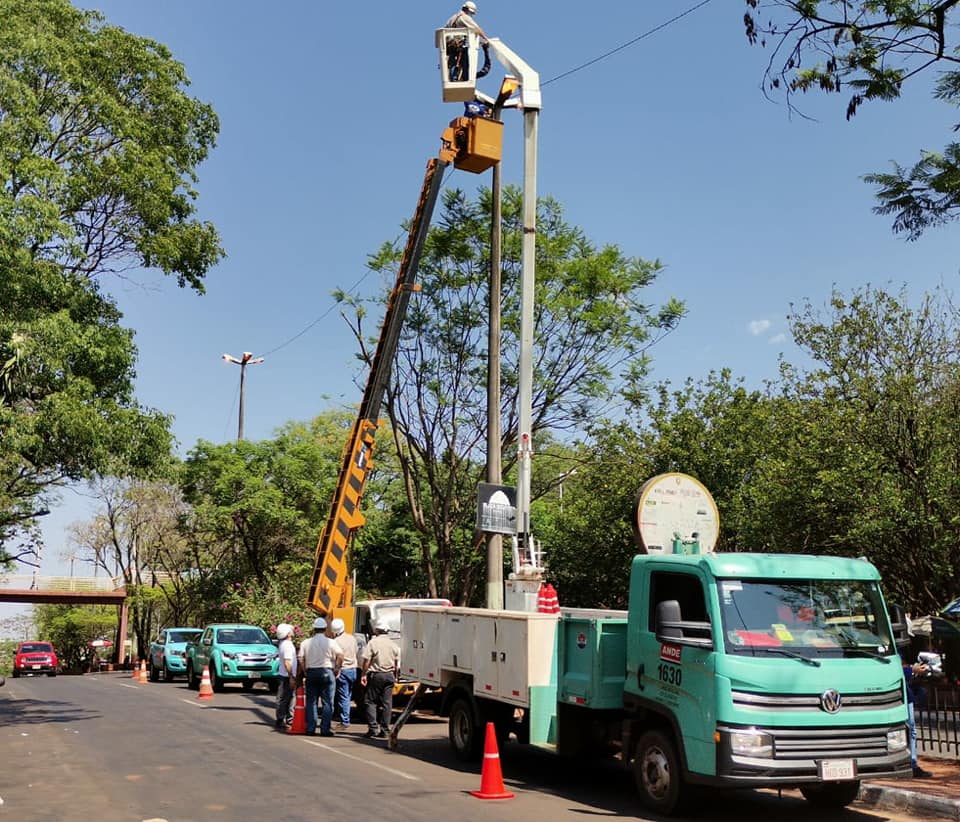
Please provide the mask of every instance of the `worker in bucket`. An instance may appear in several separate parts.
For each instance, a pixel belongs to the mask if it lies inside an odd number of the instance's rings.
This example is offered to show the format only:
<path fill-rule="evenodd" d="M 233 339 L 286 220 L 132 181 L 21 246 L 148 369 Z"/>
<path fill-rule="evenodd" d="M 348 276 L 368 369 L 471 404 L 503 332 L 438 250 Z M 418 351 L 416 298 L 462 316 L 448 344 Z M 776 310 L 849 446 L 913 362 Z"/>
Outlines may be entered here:
<path fill-rule="evenodd" d="M 477 12 L 477 5 L 471 0 L 466 0 L 460 10 L 449 18 L 443 28 L 465 28 L 477 33 L 481 39 L 485 54 L 485 70 L 478 71 L 477 76 L 482 77 L 488 72 L 490 63 L 488 51 L 486 34 L 474 18 Z M 467 80 L 469 75 L 469 54 L 466 37 L 448 41 L 446 57 L 449 81 L 459 82 Z"/>

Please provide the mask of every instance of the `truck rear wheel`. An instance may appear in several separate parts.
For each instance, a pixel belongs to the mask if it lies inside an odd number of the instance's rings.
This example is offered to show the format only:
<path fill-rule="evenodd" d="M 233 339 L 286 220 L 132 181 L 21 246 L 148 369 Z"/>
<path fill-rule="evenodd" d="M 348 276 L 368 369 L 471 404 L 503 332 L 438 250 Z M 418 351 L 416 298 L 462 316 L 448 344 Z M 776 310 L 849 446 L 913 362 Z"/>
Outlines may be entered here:
<path fill-rule="evenodd" d="M 645 805 L 652 810 L 667 816 L 677 810 L 681 803 L 682 780 L 678 756 L 674 742 L 668 734 L 658 730 L 650 730 L 642 735 L 637 745 L 633 767 L 636 784 Z"/>
<path fill-rule="evenodd" d="M 451 705 L 448 722 L 449 738 L 456 757 L 462 761 L 473 761 L 479 758 L 481 751 L 481 735 L 475 721 L 475 712 L 471 701 L 466 697 L 457 697 Z"/>
<path fill-rule="evenodd" d="M 843 782 L 817 783 L 801 786 L 800 790 L 805 799 L 813 806 L 826 809 L 837 809 L 844 808 L 855 800 L 859 794 L 860 784 L 859 780 Z"/>

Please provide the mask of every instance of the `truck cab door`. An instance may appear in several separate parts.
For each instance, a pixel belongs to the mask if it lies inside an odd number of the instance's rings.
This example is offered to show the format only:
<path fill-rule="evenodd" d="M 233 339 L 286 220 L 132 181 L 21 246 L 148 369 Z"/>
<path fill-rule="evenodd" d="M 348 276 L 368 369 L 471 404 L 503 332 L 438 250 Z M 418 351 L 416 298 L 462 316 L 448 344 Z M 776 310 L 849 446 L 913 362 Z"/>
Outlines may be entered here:
<path fill-rule="evenodd" d="M 648 607 L 638 631 L 639 663 L 636 675 L 626 686 L 645 703 L 654 702 L 659 712 L 667 716 L 679 735 L 679 742 L 690 770 L 702 774 L 713 774 L 715 770 L 715 710 L 716 700 L 714 640 L 704 582 L 696 569 L 684 570 L 651 570 Z"/>

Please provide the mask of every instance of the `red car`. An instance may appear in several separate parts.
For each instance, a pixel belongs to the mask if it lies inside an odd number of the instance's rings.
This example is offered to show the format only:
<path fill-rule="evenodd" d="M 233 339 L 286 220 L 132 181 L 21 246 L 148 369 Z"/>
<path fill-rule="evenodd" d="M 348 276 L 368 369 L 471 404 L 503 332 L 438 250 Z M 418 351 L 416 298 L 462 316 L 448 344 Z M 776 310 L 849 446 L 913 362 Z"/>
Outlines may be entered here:
<path fill-rule="evenodd" d="M 31 641 L 20 643 L 16 649 L 13 666 L 13 677 L 17 678 L 23 675 L 39 674 L 44 673 L 52 677 L 57 675 L 58 659 L 54 648 L 51 642 Z"/>

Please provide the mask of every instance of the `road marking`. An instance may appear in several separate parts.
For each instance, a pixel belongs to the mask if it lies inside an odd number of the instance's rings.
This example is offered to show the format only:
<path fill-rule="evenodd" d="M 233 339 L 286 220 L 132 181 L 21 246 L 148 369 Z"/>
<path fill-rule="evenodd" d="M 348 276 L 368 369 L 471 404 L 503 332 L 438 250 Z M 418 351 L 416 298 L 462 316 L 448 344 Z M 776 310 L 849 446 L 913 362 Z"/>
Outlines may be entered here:
<path fill-rule="evenodd" d="M 134 689 L 138 689 L 138 686 L 128 684 L 124 683 L 117 683 L 122 687 L 130 688 Z"/>
<path fill-rule="evenodd" d="M 180 702 L 194 706 L 203 708 L 206 707 L 204 704 L 196 701 L 180 698 Z"/>
<path fill-rule="evenodd" d="M 350 754 L 328 745 L 311 740 L 303 740 L 308 744 L 318 747 L 344 757 L 382 770 L 405 779 L 413 781 L 422 781 L 421 778 L 398 769 L 393 768 Z"/>

